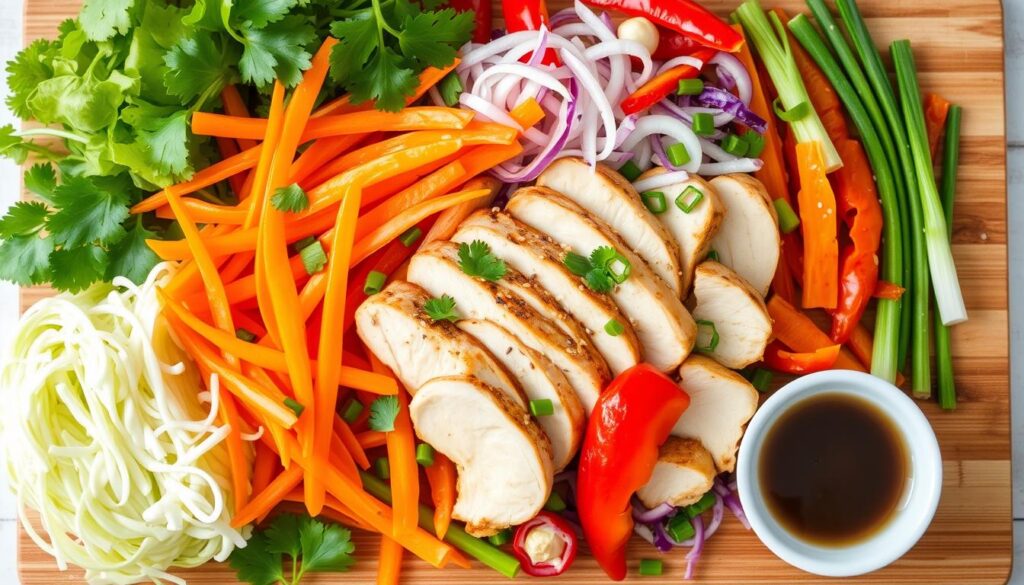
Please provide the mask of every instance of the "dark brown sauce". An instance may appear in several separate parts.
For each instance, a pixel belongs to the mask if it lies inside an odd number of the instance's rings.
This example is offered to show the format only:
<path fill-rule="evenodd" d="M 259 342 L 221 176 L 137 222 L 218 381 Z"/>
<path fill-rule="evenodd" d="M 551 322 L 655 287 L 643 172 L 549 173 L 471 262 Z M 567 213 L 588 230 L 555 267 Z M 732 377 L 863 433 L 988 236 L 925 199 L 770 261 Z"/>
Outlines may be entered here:
<path fill-rule="evenodd" d="M 900 501 L 907 483 L 908 463 L 903 438 L 888 416 L 864 399 L 840 393 L 830 393 L 812 397 L 798 403 L 780 418 L 767 433 L 760 458 L 759 473 L 762 491 L 771 513 L 790 533 L 804 541 L 826 546 L 843 546 L 864 540 L 883 527 Z"/>

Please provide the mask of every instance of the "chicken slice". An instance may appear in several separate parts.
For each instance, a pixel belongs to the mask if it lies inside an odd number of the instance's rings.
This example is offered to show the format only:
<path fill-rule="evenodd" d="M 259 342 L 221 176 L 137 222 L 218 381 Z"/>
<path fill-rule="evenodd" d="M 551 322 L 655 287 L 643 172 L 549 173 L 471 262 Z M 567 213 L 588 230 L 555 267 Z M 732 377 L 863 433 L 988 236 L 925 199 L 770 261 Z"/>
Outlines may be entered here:
<path fill-rule="evenodd" d="M 368 298 L 356 311 L 355 320 L 358 334 L 369 349 L 394 372 L 404 386 L 413 394 L 428 380 L 443 376 L 474 376 L 491 386 L 501 389 L 513 400 L 525 408 L 527 403 L 518 383 L 505 367 L 490 354 L 481 343 L 448 321 L 433 321 L 423 310 L 423 305 L 431 297 L 421 287 L 402 281 L 393 281 L 381 292 Z"/>
<path fill-rule="evenodd" d="M 617 172 L 602 164 L 593 168 L 581 158 L 569 157 L 554 161 L 537 179 L 537 186 L 549 188 L 560 193 L 610 226 L 623 240 L 635 254 L 647 261 L 653 272 L 660 277 L 680 297 L 684 290 L 681 285 L 681 268 L 677 246 L 669 232 L 643 204 L 639 195 L 630 182 Z"/>
<path fill-rule="evenodd" d="M 747 423 L 757 409 L 759 396 L 757 390 L 745 379 L 737 373 L 704 356 L 693 355 L 679 368 L 680 385 L 690 396 L 690 405 L 675 425 L 672 432 L 674 436 L 699 440 L 711 455 L 718 473 L 732 472 L 735 467 L 737 450 Z"/>
<path fill-rule="evenodd" d="M 464 222 L 454 237 L 455 241 L 468 243 L 478 239 L 487 243 L 494 254 L 500 257 L 511 267 L 533 280 L 554 297 L 555 301 L 583 325 L 593 346 L 599 351 L 614 374 L 618 374 L 639 362 L 639 342 L 631 324 L 607 295 L 597 293 L 582 285 L 580 279 L 567 270 L 562 261 L 564 250 L 547 237 L 502 212 L 477 212 Z M 623 324 L 623 332 L 617 336 L 608 335 L 604 327 L 611 320 Z"/>
<path fill-rule="evenodd" d="M 714 188 L 725 208 L 725 216 L 721 226 L 711 245 L 716 252 L 721 262 L 738 273 L 763 297 L 767 294 L 769 286 L 774 276 L 779 259 L 781 247 L 777 215 L 770 197 L 761 182 L 750 176 L 742 174 L 733 174 L 716 177 L 709 184 Z"/>
<path fill-rule="evenodd" d="M 659 450 L 659 456 L 649 481 L 636 492 L 639 499 L 649 510 L 665 503 L 675 506 L 687 506 L 695 503 L 712 488 L 716 474 L 714 462 L 709 452 L 696 440 L 670 436 Z"/>
<path fill-rule="evenodd" d="M 499 284 L 466 275 L 458 265 L 458 246 L 451 242 L 433 242 L 424 246 L 413 257 L 409 265 L 408 278 L 421 286 L 436 298 L 446 294 L 456 300 L 456 311 L 460 317 L 492 321 L 510 331 L 526 345 L 546 356 L 565 374 L 571 386 L 584 405 L 593 405 L 610 377 L 603 361 L 593 359 L 585 344 L 581 344 L 533 310 L 526 301 Z"/>
<path fill-rule="evenodd" d="M 692 315 L 699 321 L 711 321 L 720 338 L 714 349 L 705 353 L 723 365 L 736 370 L 761 360 L 772 333 L 772 322 L 761 296 L 735 272 L 722 264 L 712 261 L 705 261 L 696 268 L 694 294 L 697 302 Z"/>
<path fill-rule="evenodd" d="M 488 536 L 532 518 L 540 511 L 550 494 L 553 482 L 553 467 L 549 440 L 523 407 L 508 399 L 506 394 L 472 377 L 442 377 L 430 381 L 423 385 L 411 401 L 409 409 L 417 436 L 453 461 L 458 469 L 457 496 L 452 516 L 466 522 L 466 531 L 477 537 Z"/>
<path fill-rule="evenodd" d="M 464 319 L 458 322 L 458 327 L 480 341 L 520 382 L 528 400 L 549 400 L 554 410 L 551 414 L 534 416 L 537 422 L 551 441 L 554 467 L 556 472 L 566 468 L 578 450 L 585 421 L 585 413 L 582 405 L 565 376 L 549 359 L 525 345 L 507 330 L 491 322 L 472 319 Z"/>
<path fill-rule="evenodd" d="M 547 234 L 566 249 L 588 255 L 597 247 L 608 246 L 618 251 L 631 264 L 631 275 L 609 293 L 634 327 L 641 342 L 643 359 L 663 371 L 670 371 L 679 365 L 693 348 L 696 334 L 696 325 L 676 294 L 659 278 L 652 273 L 644 260 L 635 255 L 608 227 L 571 201 L 549 189 L 532 187 L 519 190 L 508 203 L 507 209 L 514 217 L 536 229 Z"/>
<path fill-rule="evenodd" d="M 725 209 L 713 187 L 697 175 L 692 175 L 686 180 L 657 190 L 665 195 L 666 211 L 656 216 L 667 229 L 677 243 L 679 248 L 681 271 L 681 291 L 684 299 L 689 292 L 696 266 L 705 259 L 711 247 L 712 240 L 717 233 L 725 215 Z M 700 200 L 689 212 L 685 212 L 675 204 L 676 199 L 689 188 L 696 189 L 701 193 Z M 642 179 L 667 172 L 663 167 L 656 167 L 643 174 Z M 688 201 L 699 196 L 692 193 L 687 195 Z"/>

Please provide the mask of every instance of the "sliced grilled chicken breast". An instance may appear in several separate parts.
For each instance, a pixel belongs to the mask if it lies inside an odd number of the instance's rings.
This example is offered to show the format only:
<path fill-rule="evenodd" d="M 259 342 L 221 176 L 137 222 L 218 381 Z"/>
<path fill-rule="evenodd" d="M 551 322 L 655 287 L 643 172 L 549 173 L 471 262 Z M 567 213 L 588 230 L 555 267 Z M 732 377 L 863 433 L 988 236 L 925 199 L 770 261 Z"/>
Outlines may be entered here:
<path fill-rule="evenodd" d="M 499 284 L 465 275 L 458 263 L 458 246 L 451 242 L 432 242 L 422 248 L 411 260 L 408 273 L 409 280 L 421 286 L 436 298 L 446 294 L 455 299 L 457 312 L 461 317 L 492 321 L 510 331 L 526 345 L 546 356 L 564 373 L 576 394 L 585 405 L 593 405 L 610 376 L 603 361 L 593 358 L 586 344 L 581 344 L 533 310 L 526 301 Z"/>
<path fill-rule="evenodd" d="M 469 375 L 503 391 L 513 400 L 525 408 L 527 403 L 518 383 L 500 363 L 473 337 L 465 333 L 448 320 L 434 321 L 423 311 L 423 305 L 431 297 L 421 287 L 402 281 L 393 281 L 382 292 L 371 296 L 357 309 L 355 318 L 358 335 L 372 352 L 395 373 L 399 380 L 414 394 L 428 380 L 443 376 Z"/>
<path fill-rule="evenodd" d="M 705 261 L 696 268 L 694 295 L 697 303 L 692 313 L 697 320 L 713 321 L 720 340 L 713 350 L 706 353 L 720 363 L 730 368 L 740 369 L 761 359 L 772 333 L 772 322 L 762 298 L 750 285 L 731 269 L 717 262 Z"/>
<path fill-rule="evenodd" d="M 639 362 L 639 342 L 631 324 L 607 295 L 599 294 L 582 285 L 580 279 L 567 270 L 562 261 L 564 250 L 547 237 L 502 212 L 490 211 L 475 213 L 464 222 L 454 237 L 455 241 L 468 243 L 478 239 L 487 243 L 494 254 L 500 257 L 511 267 L 530 278 L 551 294 L 560 305 L 584 326 L 592 344 L 599 351 L 614 374 L 618 374 Z M 623 325 L 623 332 L 617 336 L 608 335 L 604 325 L 613 320 Z M 589 410 L 594 404 L 584 404 Z"/>
<path fill-rule="evenodd" d="M 452 516 L 466 522 L 466 531 L 475 536 L 489 536 L 534 517 L 549 497 L 553 481 L 551 449 L 548 439 L 523 407 L 508 399 L 506 394 L 471 377 L 442 377 L 430 381 L 422 386 L 410 403 L 410 413 L 417 436 L 453 461 L 458 469 L 457 496 Z"/>
<path fill-rule="evenodd" d="M 637 496 L 648 509 L 654 508 L 666 502 L 674 506 L 686 506 L 695 503 L 712 488 L 716 472 L 713 460 L 709 452 L 697 440 L 674 437 L 668 438 L 659 451 L 659 457 L 649 481 L 637 491 Z"/>
<path fill-rule="evenodd" d="M 582 405 L 565 376 L 549 359 L 525 345 L 507 330 L 491 322 L 472 319 L 464 319 L 458 322 L 458 327 L 480 341 L 520 382 L 528 400 L 549 400 L 553 409 L 552 414 L 534 416 L 537 422 L 551 441 L 554 468 L 557 473 L 568 465 L 578 450 L 585 422 L 585 413 Z"/>
<path fill-rule="evenodd" d="M 693 174 L 688 180 L 658 189 L 666 197 L 666 211 L 656 216 L 666 228 L 678 245 L 681 269 L 681 288 L 684 298 L 689 292 L 696 266 L 705 259 L 711 247 L 712 240 L 717 233 L 725 215 L 725 209 L 713 187 L 706 181 Z M 689 188 L 698 189 L 702 195 L 701 199 L 687 214 L 673 202 Z M 648 177 L 667 172 L 663 167 L 656 167 L 644 173 L 643 177 Z M 687 197 L 698 197 L 694 193 Z"/>
<path fill-rule="evenodd" d="M 734 471 L 737 450 L 745 428 L 758 406 L 758 392 L 749 382 L 737 373 L 704 356 L 692 355 L 679 369 L 680 385 L 690 396 L 690 405 L 675 425 L 672 434 L 676 436 L 696 439 L 708 450 L 718 471 L 723 473 Z"/>
<path fill-rule="evenodd" d="M 769 286 L 774 276 L 780 256 L 780 238 L 777 215 L 770 197 L 761 182 L 751 176 L 740 174 L 718 176 L 710 181 L 726 211 L 723 222 L 711 245 L 718 255 L 720 262 L 731 268 L 746 280 L 763 297 L 767 294 Z"/>
<path fill-rule="evenodd" d="M 696 325 L 676 294 L 659 278 L 652 273 L 644 260 L 637 256 L 605 225 L 574 203 L 549 189 L 530 187 L 518 191 L 507 205 L 508 211 L 519 220 L 548 235 L 565 248 L 574 250 L 584 255 L 601 246 L 609 246 L 617 250 L 631 264 L 631 275 L 623 282 L 614 287 L 610 294 L 634 327 L 641 342 L 643 359 L 663 371 L 674 370 L 691 351 L 695 341 Z"/>
<path fill-rule="evenodd" d="M 643 204 L 639 195 L 630 182 L 617 172 L 602 164 L 593 168 L 581 158 L 569 157 L 554 161 L 538 178 L 536 184 L 557 191 L 609 225 L 637 255 L 647 261 L 653 272 L 664 280 L 677 295 L 681 295 L 683 290 L 680 279 L 681 269 L 677 247 L 669 232 Z"/>

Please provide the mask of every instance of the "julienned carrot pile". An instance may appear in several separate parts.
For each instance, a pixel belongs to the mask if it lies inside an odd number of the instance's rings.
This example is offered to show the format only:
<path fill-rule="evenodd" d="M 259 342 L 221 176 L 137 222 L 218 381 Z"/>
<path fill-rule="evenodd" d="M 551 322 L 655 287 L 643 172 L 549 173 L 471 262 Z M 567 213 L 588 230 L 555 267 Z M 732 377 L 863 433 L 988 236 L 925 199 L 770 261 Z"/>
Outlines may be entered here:
<path fill-rule="evenodd" d="M 396 583 L 404 548 L 436 566 L 467 563 L 444 539 L 451 519 L 455 473 L 451 462 L 438 455 L 427 472 L 435 505 L 436 534 L 421 527 L 419 453 L 408 410 L 408 397 L 385 366 L 361 357 L 368 354 L 354 336 L 347 335 L 356 306 L 402 266 L 422 242 L 449 235 L 462 218 L 492 201 L 499 184 L 476 176 L 521 153 L 517 128 L 473 120 L 468 111 L 441 107 L 410 107 L 396 113 L 381 112 L 340 99 L 314 110 L 336 41 L 327 39 L 290 95 L 276 83 L 267 119 L 249 118 L 236 90 L 224 90 L 225 115 L 195 113 L 192 130 L 221 138 L 225 159 L 135 205 L 134 213 L 151 211 L 179 222 L 183 240 L 147 242 L 161 258 L 179 263 L 174 279 L 160 292 L 169 324 L 207 377 L 216 374 L 223 389 L 220 417 L 230 427 L 229 448 L 238 526 L 260 520 L 283 504 L 300 502 L 311 516 L 325 515 L 347 525 L 381 533 L 382 543 L 379 583 Z M 372 467 L 366 450 L 384 447 L 391 484 L 388 504 L 364 490 L 359 471 Z M 214 204 L 191 197 L 200 189 L 229 180 L 239 200 L 233 205 Z M 544 116 L 539 104 L 529 99 L 511 114 L 524 129 L 534 126 Z M 505 555 L 491 546 L 468 545 L 460 531 L 453 542 L 474 556 Z M 426 70 L 411 103 L 441 79 L 445 71 Z M 251 458 L 242 436 L 264 430 Z M 511 565 L 495 556 L 487 564 Z"/>

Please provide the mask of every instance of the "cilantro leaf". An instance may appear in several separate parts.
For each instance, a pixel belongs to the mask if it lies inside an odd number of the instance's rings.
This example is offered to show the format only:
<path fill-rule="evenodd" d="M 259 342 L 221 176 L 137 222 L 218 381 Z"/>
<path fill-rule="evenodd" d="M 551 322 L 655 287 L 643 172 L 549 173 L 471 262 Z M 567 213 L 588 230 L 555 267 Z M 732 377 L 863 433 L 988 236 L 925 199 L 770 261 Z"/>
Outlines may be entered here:
<path fill-rule="evenodd" d="M 353 102 L 358 103 L 371 99 L 375 100 L 377 109 L 385 111 L 399 111 L 404 107 L 406 99 L 414 94 L 418 82 L 413 70 L 403 67 L 402 58 L 391 48 L 386 47 L 376 52 L 369 62 L 368 70 L 352 82 L 351 87 Z"/>
<path fill-rule="evenodd" d="M 429 66 L 444 67 L 452 63 L 456 56 L 458 48 L 471 36 L 474 26 L 474 14 L 469 10 L 461 13 L 450 8 L 433 12 L 422 12 L 414 17 L 406 19 L 399 40 L 403 55 L 412 56 Z"/>
<path fill-rule="evenodd" d="M 348 571 L 356 560 L 351 556 L 355 549 L 354 545 L 351 541 L 351 531 L 337 525 L 327 525 L 311 518 L 303 518 L 299 528 L 299 539 L 302 555 L 302 563 L 300 567 L 300 576 L 306 572 Z"/>
<path fill-rule="evenodd" d="M 186 101 L 190 101 L 210 91 L 217 92 L 234 79 L 235 74 L 231 66 L 239 59 L 235 44 L 222 45 L 215 42 L 215 36 L 203 34 L 181 39 L 162 57 L 167 68 L 163 80 L 168 92 Z"/>
<path fill-rule="evenodd" d="M 31 118 L 31 111 L 27 104 L 28 98 L 39 84 L 53 76 L 53 70 L 50 62 L 55 51 L 55 43 L 44 39 L 37 39 L 20 52 L 6 67 L 8 84 L 11 91 L 6 103 L 14 113 L 21 118 Z"/>
<path fill-rule="evenodd" d="M 298 184 L 294 183 L 285 187 L 278 188 L 271 198 L 271 202 L 276 209 L 283 212 L 297 213 L 309 208 L 309 200 L 305 191 Z"/>
<path fill-rule="evenodd" d="M 105 280 L 109 281 L 118 276 L 123 276 L 137 284 L 144 282 L 152 268 L 159 262 L 159 258 L 146 243 L 146 239 L 155 239 L 156 234 L 148 230 L 142 225 L 140 219 L 134 226 L 127 230 L 127 234 L 109 249 L 109 262 L 106 269 Z"/>
<path fill-rule="evenodd" d="M 265 532 L 257 532 L 247 542 L 245 548 L 236 548 L 232 553 L 229 559 L 230 566 L 235 569 L 239 580 L 255 585 L 273 585 L 290 582 L 285 576 L 281 553 L 277 553 L 269 551 L 269 541 Z M 284 516 L 280 516 L 273 521 L 277 522 Z"/>
<path fill-rule="evenodd" d="M 66 177 L 64 183 L 56 188 L 54 195 L 54 204 L 57 211 L 48 219 L 48 228 L 56 243 L 68 247 L 82 246 L 98 240 L 104 244 L 112 244 L 121 239 L 125 232 L 121 224 L 129 214 L 128 206 L 129 200 L 127 193 L 112 182 L 101 187 L 98 181 L 83 177 Z"/>
<path fill-rule="evenodd" d="M 290 556 L 293 560 L 298 559 L 301 549 L 299 540 L 300 526 L 300 516 L 293 514 L 281 514 L 262 532 L 266 539 L 266 549 L 271 553 Z"/>
<path fill-rule="evenodd" d="M 34 165 L 25 172 L 24 177 L 24 185 L 29 191 L 48 202 L 52 201 L 53 193 L 56 187 L 56 174 L 53 167 L 49 164 L 42 163 Z"/>
<path fill-rule="evenodd" d="M 468 275 L 485 279 L 493 282 L 501 279 L 508 271 L 504 261 L 492 254 L 489 245 L 482 241 L 476 240 L 468 244 L 464 243 L 460 244 L 458 254 L 460 259 L 459 264 L 463 272 Z"/>
<path fill-rule="evenodd" d="M 389 432 L 394 430 L 394 423 L 399 411 L 400 406 L 396 396 L 383 396 L 375 399 L 370 406 L 370 415 L 368 423 L 370 428 L 375 431 L 384 432 Z"/>
<path fill-rule="evenodd" d="M 567 252 L 563 260 L 564 265 L 569 269 L 569 271 L 578 276 L 585 276 L 593 267 L 589 259 L 585 257 L 570 251 L 571 252 Z"/>
<path fill-rule="evenodd" d="M 614 287 L 614 281 L 608 276 L 606 272 L 597 269 L 593 269 L 586 274 L 584 278 L 588 287 L 598 293 L 609 293 Z"/>
<path fill-rule="evenodd" d="M 59 75 L 40 83 L 29 98 L 27 103 L 33 114 L 39 121 L 46 124 L 61 123 L 85 132 L 98 132 L 117 121 L 120 107 L 125 102 L 126 90 L 122 73 L 117 78 L 112 74 L 111 78 L 101 81 L 91 77 L 85 78 L 74 75 Z"/>
<path fill-rule="evenodd" d="M 0 218 L 0 237 L 5 239 L 17 236 L 30 236 L 38 232 L 44 225 L 49 212 L 48 208 L 44 204 L 37 202 L 22 202 L 15 203 L 4 217 Z"/>
<path fill-rule="evenodd" d="M 41 238 L 36 235 L 28 236 L 16 236 L 0 243 L 0 279 L 6 280 L 22 286 L 45 283 L 50 277 L 50 266 L 49 257 L 53 249 L 53 238 Z"/>
<path fill-rule="evenodd" d="M 4 156 L 11 159 L 18 164 L 24 163 L 30 153 L 34 150 L 33 145 L 15 134 L 16 130 L 10 125 L 0 126 L 0 156 Z"/>
<path fill-rule="evenodd" d="M 102 248 L 92 245 L 87 245 L 82 247 L 64 248 L 52 252 L 49 257 L 52 274 L 52 282 L 54 287 L 60 290 L 76 293 L 88 288 L 91 284 L 102 278 L 105 273 L 108 260 L 106 252 Z"/>
<path fill-rule="evenodd" d="M 107 40 L 117 34 L 127 34 L 131 26 L 131 12 L 136 0 L 86 0 L 79 15 L 79 21 L 90 40 L 99 41 Z"/>
<path fill-rule="evenodd" d="M 618 256 L 618 252 L 613 248 L 609 246 L 601 246 L 591 251 L 590 260 L 593 266 L 599 268 L 606 266 Z"/>
<path fill-rule="evenodd" d="M 434 321 L 446 320 L 452 322 L 458 321 L 459 317 L 455 310 L 456 303 L 454 299 L 446 294 L 439 298 L 431 298 L 424 303 L 423 310 Z"/>
<path fill-rule="evenodd" d="M 145 147 L 148 159 L 161 174 L 177 175 L 183 173 L 188 167 L 188 111 L 171 108 L 159 108 L 147 106 L 145 110 L 136 117 L 137 121 L 135 125 L 139 144 Z"/>
<path fill-rule="evenodd" d="M 296 0 L 236 0 L 231 9 L 231 19 L 240 22 L 247 22 L 253 27 L 262 28 L 271 23 L 279 21 L 284 18 L 292 7 L 296 5 Z"/>
<path fill-rule="evenodd" d="M 603 246 L 593 250 L 589 258 L 573 252 L 567 252 L 562 263 L 574 274 L 583 278 L 588 288 L 600 293 L 607 293 L 611 291 L 617 282 L 622 282 L 628 274 L 628 262 L 612 247 Z M 620 271 L 624 265 L 626 269 L 624 276 Z"/>
<path fill-rule="evenodd" d="M 372 53 L 378 45 L 378 36 L 377 24 L 372 12 L 359 13 L 356 17 L 334 23 L 331 28 L 331 33 L 335 38 L 339 39 L 339 43 L 333 47 L 330 62 L 330 72 L 333 80 L 338 83 L 347 84 L 352 81 L 354 76 L 361 74 Z"/>
<path fill-rule="evenodd" d="M 239 63 L 239 67 L 243 81 L 250 82 L 260 86 L 265 86 L 278 79 L 287 86 L 293 86 L 301 80 L 302 72 L 310 66 L 311 54 L 304 48 L 315 39 L 316 32 L 304 17 L 300 15 L 286 17 L 263 28 L 247 27 L 243 29 L 245 47 Z"/>
<path fill-rule="evenodd" d="M 294 585 L 300 583 L 306 573 L 328 571 L 347 571 L 355 561 L 352 555 L 354 548 L 349 530 L 337 525 L 325 523 L 305 515 L 282 514 L 275 517 L 265 530 L 255 533 L 249 540 L 245 548 L 235 550 L 230 557 L 230 564 L 237 572 L 238 579 L 256 585 L 270 585 L 280 583 Z M 293 566 L 286 577 L 283 562 L 286 555 Z"/>

